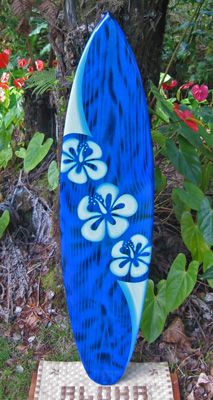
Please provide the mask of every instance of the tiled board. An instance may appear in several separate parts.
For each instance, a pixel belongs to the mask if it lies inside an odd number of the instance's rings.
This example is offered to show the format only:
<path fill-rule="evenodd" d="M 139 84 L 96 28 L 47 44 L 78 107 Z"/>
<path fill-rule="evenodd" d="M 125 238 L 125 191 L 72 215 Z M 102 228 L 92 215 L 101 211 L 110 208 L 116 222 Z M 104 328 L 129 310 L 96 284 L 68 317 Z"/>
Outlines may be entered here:
<path fill-rule="evenodd" d="M 90 380 L 80 362 L 59 362 L 41 361 L 39 365 L 35 391 L 34 400 L 173 400 L 173 392 L 169 369 L 167 363 L 130 363 L 126 373 L 122 379 L 117 384 L 110 386 L 101 386 Z"/>

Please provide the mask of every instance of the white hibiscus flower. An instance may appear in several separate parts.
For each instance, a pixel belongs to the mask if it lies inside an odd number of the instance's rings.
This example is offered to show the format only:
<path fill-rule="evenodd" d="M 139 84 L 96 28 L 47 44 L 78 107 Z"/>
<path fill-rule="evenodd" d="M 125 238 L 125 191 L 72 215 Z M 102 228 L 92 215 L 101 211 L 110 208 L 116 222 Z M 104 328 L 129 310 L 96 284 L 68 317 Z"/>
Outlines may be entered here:
<path fill-rule="evenodd" d="M 86 141 L 81 141 L 75 138 L 72 138 L 65 141 L 62 148 L 61 169 L 61 173 L 68 173 L 68 177 L 71 181 L 79 184 L 83 184 L 87 182 L 88 177 L 94 180 L 98 180 L 104 177 L 107 171 L 107 165 L 99 159 L 102 157 L 102 151 L 100 147 L 94 142 L 90 140 Z"/>
<path fill-rule="evenodd" d="M 93 196 L 85 196 L 80 202 L 78 208 L 78 215 L 81 220 L 86 220 L 81 230 L 83 237 L 90 241 L 102 241 L 106 233 L 113 239 L 117 238 L 125 232 L 129 225 L 129 223 L 126 217 L 130 217 L 136 213 L 138 206 L 137 202 L 133 196 L 129 194 L 124 194 L 119 197 L 119 190 L 117 186 L 109 183 L 105 183 L 100 185 Z"/>
<path fill-rule="evenodd" d="M 113 246 L 111 254 L 114 259 L 110 265 L 110 269 L 112 273 L 119 277 L 123 277 L 130 273 L 131 278 L 138 278 L 142 276 L 147 273 L 149 264 L 151 259 L 151 247 L 147 238 L 141 234 L 137 234 L 133 235 L 129 241 L 119 241 Z"/>

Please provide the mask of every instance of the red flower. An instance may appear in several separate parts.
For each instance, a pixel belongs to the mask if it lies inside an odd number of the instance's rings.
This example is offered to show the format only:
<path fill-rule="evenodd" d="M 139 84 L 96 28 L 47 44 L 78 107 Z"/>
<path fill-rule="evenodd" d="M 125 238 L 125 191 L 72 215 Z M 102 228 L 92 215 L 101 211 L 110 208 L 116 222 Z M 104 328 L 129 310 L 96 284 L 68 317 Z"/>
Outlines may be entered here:
<path fill-rule="evenodd" d="M 0 82 L 0 88 L 5 89 L 9 89 L 9 87 L 7 83 L 4 83 Z"/>
<path fill-rule="evenodd" d="M 186 90 L 190 88 L 190 87 L 195 83 L 191 81 L 189 82 L 188 82 L 184 84 L 181 86 L 180 85 L 180 90 Z"/>
<path fill-rule="evenodd" d="M 29 66 L 27 69 L 28 72 L 31 73 L 35 70 L 34 69 L 33 66 Z"/>
<path fill-rule="evenodd" d="M 1 53 L 0 54 L 0 68 L 6 68 L 8 64 L 9 60 L 9 57 L 10 51 L 7 49 L 5 50 Z"/>
<path fill-rule="evenodd" d="M 162 84 L 162 88 L 165 90 L 170 90 L 175 87 L 176 87 L 178 83 L 177 80 L 172 80 L 172 81 L 168 83 L 164 83 Z"/>
<path fill-rule="evenodd" d="M 1 77 L 0 81 L 3 83 L 7 83 L 9 79 L 10 75 L 9 73 L 5 72 L 4 72 Z"/>
<path fill-rule="evenodd" d="M 204 101 L 208 96 L 208 86 L 207 86 L 203 84 L 204 85 L 198 86 L 200 85 L 194 85 L 191 90 L 192 92 L 193 97 L 199 102 Z"/>
<path fill-rule="evenodd" d="M 25 67 L 27 64 L 27 62 L 25 58 L 21 58 L 23 59 L 18 59 L 17 64 L 18 62 L 18 67 L 21 68 Z"/>
<path fill-rule="evenodd" d="M 199 131 L 198 130 L 198 127 L 196 121 L 196 120 L 193 115 L 190 111 L 186 110 L 183 111 L 179 109 L 179 106 L 176 102 L 173 107 L 173 109 L 176 114 L 181 120 L 185 122 L 185 124 L 189 127 L 195 132 Z"/>
<path fill-rule="evenodd" d="M 37 71 L 39 71 L 43 70 L 44 66 L 44 65 L 43 61 L 38 59 L 38 60 L 35 61 L 35 63 Z"/>
<path fill-rule="evenodd" d="M 23 78 L 16 78 L 18 79 L 14 79 L 13 84 L 14 82 L 14 86 L 20 89 L 21 88 L 25 85 L 24 84 L 25 79 Z"/>

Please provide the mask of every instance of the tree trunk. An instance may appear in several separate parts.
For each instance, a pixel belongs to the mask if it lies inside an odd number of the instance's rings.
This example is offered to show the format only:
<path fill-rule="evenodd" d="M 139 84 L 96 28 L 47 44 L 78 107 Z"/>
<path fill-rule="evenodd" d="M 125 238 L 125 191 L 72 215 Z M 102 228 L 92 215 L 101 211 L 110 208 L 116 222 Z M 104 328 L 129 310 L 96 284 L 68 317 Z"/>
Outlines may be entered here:
<path fill-rule="evenodd" d="M 49 25 L 49 39 L 53 50 L 58 61 L 58 77 L 60 81 L 60 89 L 51 94 L 51 102 L 46 98 L 36 104 L 36 113 L 40 120 L 38 124 L 35 121 L 35 113 L 26 113 L 27 122 L 27 126 L 38 126 L 39 130 L 43 131 L 49 136 L 55 136 L 51 131 L 53 126 L 55 126 L 55 121 L 48 121 L 46 129 L 42 127 L 44 113 L 47 117 L 46 109 L 49 113 L 49 104 L 55 104 L 56 116 L 56 124 L 59 140 L 59 147 L 64 124 L 65 113 L 61 114 L 61 104 L 64 98 L 65 108 L 69 95 L 70 83 L 65 79 L 73 74 L 84 48 L 86 42 L 99 19 L 104 12 L 109 11 L 117 19 L 124 31 L 134 51 L 143 79 L 145 91 L 147 92 L 149 88 L 149 79 L 157 85 L 159 81 L 162 48 L 166 17 L 166 13 L 169 0 L 101 0 L 97 2 L 96 0 L 64 0 L 64 7 L 57 17 L 51 0 L 44 0 L 40 11 L 42 15 L 47 21 Z M 55 119 L 54 112 L 48 117 L 51 119 Z"/>
<path fill-rule="evenodd" d="M 82 1 L 65 0 L 65 15 L 67 14 L 66 9 L 73 10 L 75 5 L 74 18 L 73 15 L 65 19 L 71 24 L 67 26 L 67 34 L 76 29 L 76 23 L 79 25 L 83 24 L 87 25 L 96 24 L 104 12 L 109 11 L 113 14 L 120 24 L 124 31 L 133 49 L 141 72 L 143 77 L 144 85 L 146 91 L 148 88 L 148 81 L 151 80 L 157 85 L 159 80 L 160 66 L 164 32 L 165 28 L 167 7 L 170 0 L 103 0 L 98 2 L 94 0 Z M 76 45 L 73 41 L 72 48 L 78 47 L 77 54 L 79 57 L 79 43 Z M 65 57 L 67 61 L 70 55 L 66 51 Z M 67 40 L 67 36 L 65 33 L 65 43 Z M 73 53 L 71 57 L 73 60 Z"/>

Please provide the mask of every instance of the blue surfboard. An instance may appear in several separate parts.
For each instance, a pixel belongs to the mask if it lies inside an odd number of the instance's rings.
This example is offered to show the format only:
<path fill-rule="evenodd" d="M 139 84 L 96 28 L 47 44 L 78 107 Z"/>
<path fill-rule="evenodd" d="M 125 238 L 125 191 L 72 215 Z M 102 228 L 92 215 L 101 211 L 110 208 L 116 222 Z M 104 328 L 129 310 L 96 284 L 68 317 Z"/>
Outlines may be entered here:
<path fill-rule="evenodd" d="M 106 13 L 93 32 L 84 50 L 75 75 L 68 105 L 62 147 L 60 182 L 60 208 L 61 254 L 65 291 L 72 329 L 81 359 L 85 369 L 91 379 L 102 385 L 110 385 L 115 383 L 123 376 L 133 351 L 139 328 L 145 296 L 151 255 L 153 215 L 153 157 L 149 121 L 142 81 L 134 55 L 119 25 L 110 14 Z"/>

